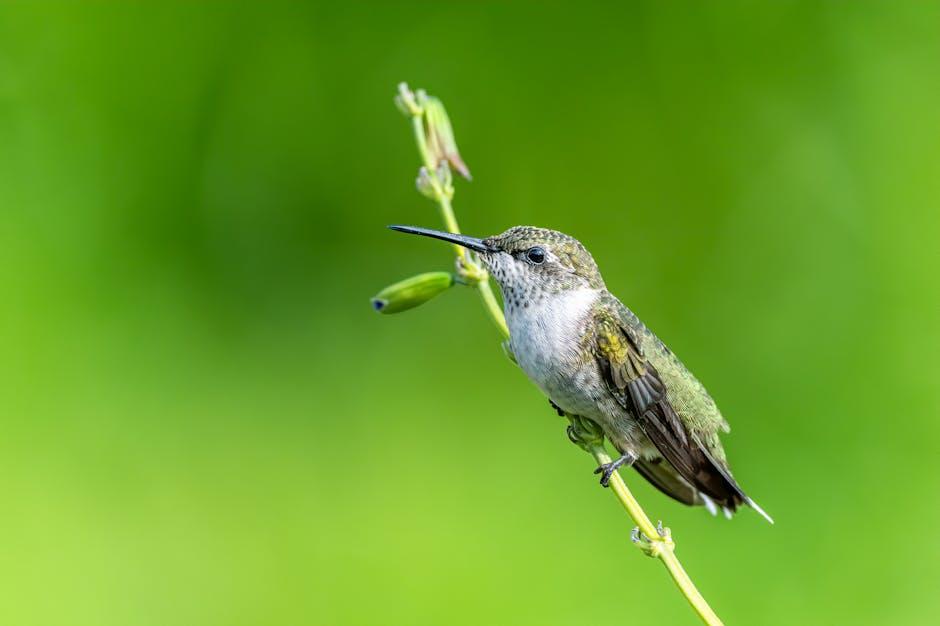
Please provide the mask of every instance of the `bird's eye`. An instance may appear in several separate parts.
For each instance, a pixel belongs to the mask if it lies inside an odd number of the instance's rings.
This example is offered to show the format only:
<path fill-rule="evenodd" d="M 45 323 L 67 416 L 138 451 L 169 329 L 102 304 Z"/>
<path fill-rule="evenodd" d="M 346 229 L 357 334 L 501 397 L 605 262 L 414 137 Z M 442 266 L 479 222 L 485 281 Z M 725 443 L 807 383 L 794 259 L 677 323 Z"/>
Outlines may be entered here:
<path fill-rule="evenodd" d="M 544 262 L 545 258 L 545 252 L 543 248 L 539 247 L 534 247 L 526 250 L 526 257 L 531 263 L 536 264 L 540 264 Z"/>

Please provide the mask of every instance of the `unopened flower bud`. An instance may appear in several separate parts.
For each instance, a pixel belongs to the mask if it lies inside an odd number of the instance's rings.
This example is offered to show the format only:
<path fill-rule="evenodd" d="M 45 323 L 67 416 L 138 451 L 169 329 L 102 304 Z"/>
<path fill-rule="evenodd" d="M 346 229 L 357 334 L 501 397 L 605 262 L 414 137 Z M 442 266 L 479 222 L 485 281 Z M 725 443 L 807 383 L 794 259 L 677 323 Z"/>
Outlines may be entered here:
<path fill-rule="evenodd" d="M 419 99 L 423 101 L 423 106 L 426 126 L 428 147 L 436 161 L 446 160 L 459 173 L 468 180 L 472 178 L 469 169 L 460 157 L 449 118 L 442 103 L 438 98 L 422 94 Z"/>
<path fill-rule="evenodd" d="M 371 301 L 373 307 L 376 311 L 387 314 L 401 312 L 423 304 L 449 288 L 454 284 L 453 275 L 447 272 L 428 272 L 411 277 L 389 286 L 378 293 Z"/>
<path fill-rule="evenodd" d="M 398 93 L 394 99 L 396 105 L 402 113 L 409 116 L 420 115 L 422 111 L 420 106 L 417 101 L 414 93 L 409 88 L 407 83 L 403 82 L 398 84 Z"/>

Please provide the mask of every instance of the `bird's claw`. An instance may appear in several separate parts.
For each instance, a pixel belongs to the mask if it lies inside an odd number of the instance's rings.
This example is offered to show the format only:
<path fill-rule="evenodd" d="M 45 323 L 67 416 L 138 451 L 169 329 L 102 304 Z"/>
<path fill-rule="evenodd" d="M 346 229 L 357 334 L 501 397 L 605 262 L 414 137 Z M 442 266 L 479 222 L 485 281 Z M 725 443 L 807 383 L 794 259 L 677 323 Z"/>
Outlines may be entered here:
<path fill-rule="evenodd" d="M 592 421 L 565 413 L 565 417 L 569 420 L 569 425 L 567 428 L 567 435 L 571 442 L 577 445 L 587 452 L 592 453 L 593 448 L 602 445 L 603 439 L 603 431 Z"/>
<path fill-rule="evenodd" d="M 605 488 L 609 486 L 609 482 L 614 472 L 620 467 L 625 465 L 629 467 L 637 458 L 629 453 L 624 453 L 621 457 L 614 461 L 602 464 L 594 470 L 594 474 L 601 474 L 600 483 Z"/>
<path fill-rule="evenodd" d="M 577 436 L 575 432 L 574 426 L 569 424 L 566 429 L 566 433 L 570 441 L 575 444 L 580 445 L 580 440 Z"/>
<path fill-rule="evenodd" d="M 601 474 L 600 483 L 601 487 L 608 487 L 611 476 L 616 469 L 613 462 L 609 463 L 603 464 L 594 470 L 594 474 Z"/>

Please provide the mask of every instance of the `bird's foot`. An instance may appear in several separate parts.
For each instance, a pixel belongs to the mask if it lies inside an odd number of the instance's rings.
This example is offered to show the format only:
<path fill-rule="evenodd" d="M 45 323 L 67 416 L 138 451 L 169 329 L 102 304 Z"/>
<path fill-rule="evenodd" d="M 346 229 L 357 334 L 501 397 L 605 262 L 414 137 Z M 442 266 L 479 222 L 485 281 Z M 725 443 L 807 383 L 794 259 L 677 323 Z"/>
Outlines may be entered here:
<path fill-rule="evenodd" d="M 570 424 L 566 429 L 566 433 L 568 437 L 571 442 L 577 445 L 581 445 L 581 441 L 578 436 L 577 431 L 574 425 Z"/>
<path fill-rule="evenodd" d="M 638 547 L 648 556 L 658 558 L 663 551 L 670 551 L 674 550 L 675 545 L 671 537 L 671 532 L 669 528 L 663 526 L 662 521 L 658 521 L 656 528 L 656 532 L 657 536 L 652 538 L 641 532 L 638 527 L 634 527 L 631 532 L 631 541 Z"/>
<path fill-rule="evenodd" d="M 608 487 L 610 479 L 615 471 L 622 466 L 631 466 L 636 460 L 636 456 L 628 452 L 622 455 L 618 460 L 603 464 L 594 470 L 594 474 L 601 474 L 600 483 L 604 488 Z"/>
<path fill-rule="evenodd" d="M 569 425 L 567 429 L 567 435 L 571 442 L 577 445 L 587 452 L 592 453 L 593 448 L 599 446 L 603 445 L 604 434 L 601 428 L 595 423 L 590 420 L 576 416 L 565 414 L 569 421 Z"/>

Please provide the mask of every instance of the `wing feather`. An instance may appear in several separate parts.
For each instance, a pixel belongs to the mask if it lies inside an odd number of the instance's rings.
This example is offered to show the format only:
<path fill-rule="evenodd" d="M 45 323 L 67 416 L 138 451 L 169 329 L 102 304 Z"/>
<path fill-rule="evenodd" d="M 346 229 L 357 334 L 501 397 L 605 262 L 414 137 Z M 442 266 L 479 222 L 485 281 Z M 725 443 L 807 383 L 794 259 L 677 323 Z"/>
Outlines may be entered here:
<path fill-rule="evenodd" d="M 683 480 L 721 505 L 732 510 L 738 505 L 749 501 L 727 471 L 708 451 L 694 432 L 690 431 L 669 400 L 666 386 L 656 369 L 644 355 L 638 333 L 639 322 L 635 325 L 625 324 L 621 317 L 608 310 L 601 310 L 596 320 L 595 356 L 609 391 L 621 406 L 631 413 L 650 440 Z M 653 484 L 662 489 L 662 481 L 651 480 Z M 690 498 L 684 492 L 678 499 L 685 501 Z M 650 480 L 651 472 L 639 472 Z"/>

